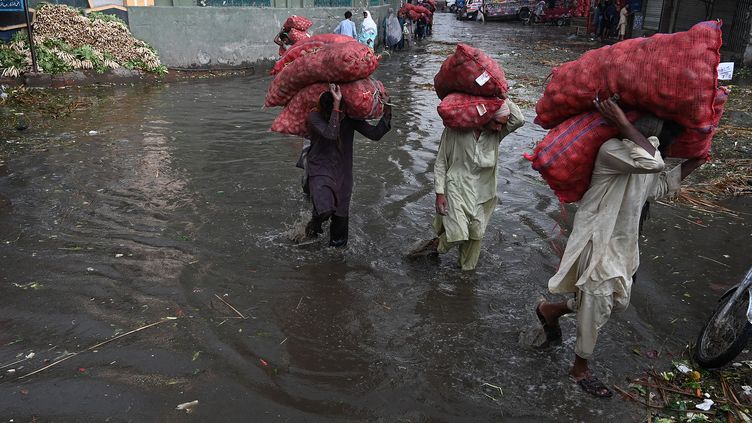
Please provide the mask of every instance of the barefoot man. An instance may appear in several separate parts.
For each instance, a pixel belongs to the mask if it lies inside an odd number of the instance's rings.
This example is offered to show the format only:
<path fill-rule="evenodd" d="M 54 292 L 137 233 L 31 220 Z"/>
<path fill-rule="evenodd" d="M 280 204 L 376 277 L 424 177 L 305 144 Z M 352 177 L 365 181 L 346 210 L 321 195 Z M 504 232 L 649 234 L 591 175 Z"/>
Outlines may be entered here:
<path fill-rule="evenodd" d="M 620 138 L 610 139 L 601 147 L 597 156 L 590 186 L 581 200 L 558 272 L 549 281 L 549 290 L 556 294 L 575 294 L 574 298 L 560 303 L 542 302 L 535 310 L 545 332 L 548 345 L 560 342 L 562 336 L 558 320 L 562 315 L 577 312 L 575 358 L 570 374 L 583 390 L 597 397 L 612 397 L 612 392 L 589 371 L 588 362 L 592 357 L 600 329 L 605 325 L 613 310 L 624 310 L 629 304 L 632 281 L 639 264 L 638 237 L 642 209 L 647 200 L 675 193 L 679 189 L 680 181 L 703 163 L 704 159 L 688 160 L 670 171 L 664 171 L 663 156 L 678 129 L 672 122 L 665 123 L 650 114 L 631 125 L 618 105 L 610 100 L 594 103 L 600 113 L 611 123 L 619 128 Z"/>

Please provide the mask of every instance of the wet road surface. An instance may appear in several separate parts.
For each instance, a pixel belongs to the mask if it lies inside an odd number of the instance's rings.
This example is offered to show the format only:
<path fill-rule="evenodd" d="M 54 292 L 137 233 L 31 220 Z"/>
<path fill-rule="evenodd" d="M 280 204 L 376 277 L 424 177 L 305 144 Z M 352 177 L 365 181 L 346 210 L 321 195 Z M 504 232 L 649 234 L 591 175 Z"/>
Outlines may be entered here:
<path fill-rule="evenodd" d="M 53 124 L 50 130 L 30 130 L 7 141 L 51 146 L 13 157 L 0 171 L 0 366 L 23 360 L 0 369 L 0 417 L 4 421 L 200 421 L 319 422 L 323 421 L 454 422 L 641 421 L 647 413 L 622 399 L 598 400 L 586 396 L 566 376 L 573 353 L 574 320 L 564 319 L 565 345 L 548 352 L 535 352 L 519 343 L 520 333 L 536 325 L 532 307 L 547 294 L 546 283 L 556 268 L 572 208 L 561 209 L 554 196 L 522 156 L 546 132 L 532 124 L 537 88 L 527 75 L 543 78 L 548 67 L 530 58 L 549 49 L 556 54 L 566 40 L 565 32 L 552 27 L 524 28 L 516 23 L 457 22 L 449 14 L 438 14 L 432 41 L 385 59 L 378 72 L 397 104 L 392 131 L 379 142 L 356 139 L 355 182 L 348 249 L 334 251 L 319 244 L 299 249 L 287 237 L 309 207 L 299 188 L 300 171 L 293 167 L 302 142 L 266 131 L 279 110 L 261 108 L 269 78 L 258 77 L 182 82 L 165 85 L 101 89 L 111 100 Z M 681 206 L 656 206 L 643 238 L 642 265 L 629 310 L 611 319 L 599 342 L 593 369 L 608 383 L 619 384 L 649 366 L 666 365 L 692 342 L 722 289 L 740 279 L 749 264 L 750 219 L 702 215 Z M 478 270 L 464 274 L 455 268 L 456 251 L 438 260 L 404 261 L 401 256 L 415 242 L 428 236 L 433 210 L 432 167 L 442 127 L 436 109 L 439 100 L 427 86 L 456 41 L 468 42 L 489 52 L 508 70 L 512 97 L 522 104 L 529 124 L 504 140 L 499 168 L 499 204 L 487 232 Z M 178 318 L 76 356 L 30 378 L 18 378 L 63 356 L 168 316 Z M 734 200 L 725 205 L 742 213 L 752 210 L 749 200 Z M 199 400 L 191 415 L 175 409 L 176 405 Z M 662 359 L 650 360 L 634 351 L 661 350 Z M 502 387 L 503 393 L 482 386 L 486 383 Z"/>

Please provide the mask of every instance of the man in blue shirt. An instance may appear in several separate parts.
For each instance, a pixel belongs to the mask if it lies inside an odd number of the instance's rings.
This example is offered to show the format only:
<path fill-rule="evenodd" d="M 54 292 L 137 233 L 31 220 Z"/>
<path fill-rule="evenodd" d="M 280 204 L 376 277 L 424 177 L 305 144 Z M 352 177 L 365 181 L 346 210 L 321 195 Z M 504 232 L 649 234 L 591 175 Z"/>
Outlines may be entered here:
<path fill-rule="evenodd" d="M 351 19 L 352 15 L 350 11 L 345 12 L 345 19 L 341 21 L 335 29 L 333 33 L 349 36 L 357 39 L 356 27 L 354 23 Z"/>

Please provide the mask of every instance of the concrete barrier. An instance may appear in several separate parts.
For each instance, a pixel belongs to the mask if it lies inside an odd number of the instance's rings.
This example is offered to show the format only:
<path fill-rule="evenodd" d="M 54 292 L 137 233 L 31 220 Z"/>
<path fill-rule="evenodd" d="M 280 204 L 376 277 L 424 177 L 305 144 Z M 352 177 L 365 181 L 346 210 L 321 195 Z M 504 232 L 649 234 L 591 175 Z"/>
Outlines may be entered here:
<path fill-rule="evenodd" d="M 348 9 L 353 12 L 353 19 L 359 29 L 362 19 L 362 8 L 306 8 L 200 7 L 156 7 L 129 7 L 129 26 L 134 36 L 147 42 L 157 50 L 163 63 L 171 68 L 229 68 L 255 65 L 278 58 L 278 46 L 272 42 L 288 15 L 304 15 L 314 22 L 311 33 L 331 33 Z M 380 28 L 390 5 L 368 7 Z"/>

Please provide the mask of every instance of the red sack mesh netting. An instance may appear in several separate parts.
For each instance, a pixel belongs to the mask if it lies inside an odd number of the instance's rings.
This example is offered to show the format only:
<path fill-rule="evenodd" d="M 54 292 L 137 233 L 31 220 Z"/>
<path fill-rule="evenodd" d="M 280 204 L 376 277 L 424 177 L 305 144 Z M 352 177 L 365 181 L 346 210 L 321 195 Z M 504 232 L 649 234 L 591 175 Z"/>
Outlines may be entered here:
<path fill-rule="evenodd" d="M 291 47 L 286 52 L 281 54 L 283 57 L 278 60 L 270 71 L 271 76 L 277 74 L 289 64 L 299 57 L 305 55 L 314 50 L 319 49 L 324 45 L 334 43 L 352 42 L 354 38 L 338 34 L 320 34 L 312 36 L 306 40 Z"/>
<path fill-rule="evenodd" d="M 307 32 L 300 30 L 294 29 L 290 29 L 287 34 L 292 43 L 295 44 L 306 41 L 307 40 L 311 37 Z"/>
<path fill-rule="evenodd" d="M 445 127 L 447 127 L 458 130 L 471 130 L 483 127 L 490 121 L 494 114 L 504 103 L 503 99 L 492 97 L 482 97 L 461 93 L 453 93 L 444 97 L 437 109 L 439 114 L 443 121 Z"/>
<path fill-rule="evenodd" d="M 291 29 L 294 29 L 305 32 L 313 25 L 313 22 L 307 18 L 303 16 L 291 15 L 293 16 L 288 17 L 282 27 L 285 32 Z"/>
<path fill-rule="evenodd" d="M 509 90 L 502 68 L 492 59 L 480 50 L 464 44 L 458 44 L 455 52 L 445 60 L 434 79 L 434 86 L 438 96 L 442 99 L 451 93 L 457 92 L 486 97 L 497 97 Z"/>
<path fill-rule="evenodd" d="M 721 33 L 719 22 L 709 21 L 697 24 L 688 31 L 672 34 L 657 34 L 651 37 L 627 40 L 586 53 L 575 61 L 566 63 L 553 70 L 551 79 L 536 107 L 537 117 L 534 121 L 545 128 L 552 128 L 570 117 L 593 109 L 592 101 L 597 95 L 604 99 L 618 93 L 622 103 L 637 109 L 649 111 L 661 118 L 671 120 L 689 128 L 708 129 L 715 120 L 713 104 L 717 85 L 717 67 L 720 61 Z"/>
<path fill-rule="evenodd" d="M 580 200 L 589 187 L 596 157 L 601 146 L 609 139 L 618 135 L 618 129 L 610 124 L 597 112 L 588 112 L 568 119 L 549 132 L 536 146 L 532 155 L 525 153 L 525 158 L 531 161 L 534 169 L 540 172 L 544 179 L 554 191 L 560 201 L 567 203 Z M 627 112 L 627 117 L 632 123 L 642 115 L 637 112 Z"/>
<path fill-rule="evenodd" d="M 275 132 L 300 136 L 304 137 L 308 136 L 306 121 L 308 114 L 316 109 L 320 95 L 329 90 L 328 83 L 315 83 L 298 92 L 290 101 L 273 123 L 271 129 Z M 355 118 L 367 119 L 380 117 L 383 113 L 383 105 L 379 100 L 379 93 L 386 93 L 384 86 L 380 81 L 370 78 L 340 85 L 345 105 L 345 111 L 348 116 Z"/>
<path fill-rule="evenodd" d="M 724 111 L 724 107 L 728 97 L 728 91 L 724 86 L 717 89 L 714 105 L 715 116 L 712 127 L 707 130 L 693 129 L 686 129 L 682 134 L 678 135 L 676 139 L 669 149 L 669 156 L 674 157 L 691 159 L 692 158 L 704 158 L 708 157 L 712 139 L 717 129 Z"/>
<path fill-rule="evenodd" d="M 400 8 L 400 12 L 407 13 L 411 15 L 411 19 L 414 14 L 416 16 L 415 21 L 420 14 L 424 14 L 430 17 L 433 13 L 427 8 L 423 6 L 406 3 Z"/>
<path fill-rule="evenodd" d="M 307 54 L 296 59 L 282 70 L 272 82 L 266 97 L 265 105 L 268 107 L 273 106 L 283 106 L 301 89 L 317 82 L 348 82 L 366 78 L 378 67 L 378 58 L 369 47 L 355 41 L 344 43 L 329 44 L 322 46 L 318 51 L 312 51 Z"/>

